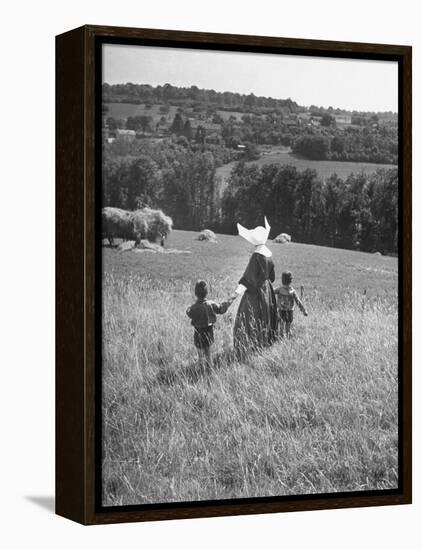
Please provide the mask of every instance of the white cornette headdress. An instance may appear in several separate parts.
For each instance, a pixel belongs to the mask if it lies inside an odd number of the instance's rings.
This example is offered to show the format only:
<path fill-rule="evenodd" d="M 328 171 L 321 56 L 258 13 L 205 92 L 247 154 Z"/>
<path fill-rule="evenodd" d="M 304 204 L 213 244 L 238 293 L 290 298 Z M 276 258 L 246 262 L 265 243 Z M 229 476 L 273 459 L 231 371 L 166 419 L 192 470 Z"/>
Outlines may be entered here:
<path fill-rule="evenodd" d="M 242 226 L 241 224 L 237 223 L 237 226 L 239 235 L 256 247 L 260 247 L 256 251 L 266 256 L 272 256 L 271 252 L 265 245 L 269 235 L 271 228 L 266 217 L 264 217 L 265 223 L 265 227 L 261 226 L 257 226 L 255 229 L 249 230 Z"/>

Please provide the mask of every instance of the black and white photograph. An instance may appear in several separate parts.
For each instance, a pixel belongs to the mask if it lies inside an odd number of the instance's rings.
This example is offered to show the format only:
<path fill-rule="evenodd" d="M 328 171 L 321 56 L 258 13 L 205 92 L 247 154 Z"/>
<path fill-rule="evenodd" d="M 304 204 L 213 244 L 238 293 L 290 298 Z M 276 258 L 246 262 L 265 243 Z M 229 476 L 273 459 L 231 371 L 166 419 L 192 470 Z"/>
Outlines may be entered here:
<path fill-rule="evenodd" d="M 394 491 L 399 488 L 399 321 L 400 225 L 399 70 L 397 61 L 342 57 L 104 43 L 102 47 L 101 106 L 101 285 L 101 506 L 106 507 Z"/>

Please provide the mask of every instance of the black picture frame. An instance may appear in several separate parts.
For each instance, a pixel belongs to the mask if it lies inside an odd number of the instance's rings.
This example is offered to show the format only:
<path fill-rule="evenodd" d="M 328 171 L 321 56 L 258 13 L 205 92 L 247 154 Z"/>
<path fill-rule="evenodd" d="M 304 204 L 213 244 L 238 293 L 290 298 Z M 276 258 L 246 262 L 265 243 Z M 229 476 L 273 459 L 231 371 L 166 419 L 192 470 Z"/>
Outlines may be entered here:
<path fill-rule="evenodd" d="M 401 504 L 411 503 L 412 472 L 411 423 L 411 322 L 411 194 L 412 52 L 409 46 L 371 44 L 162 30 L 109 27 L 87 25 L 56 36 L 56 513 L 83 524 L 95 524 L 310 510 Z M 399 69 L 399 227 L 400 260 L 399 269 L 400 330 L 399 335 L 400 370 L 399 384 L 399 488 L 395 490 L 263 498 L 114 507 L 103 508 L 100 503 L 101 485 L 101 335 L 99 330 L 101 265 L 99 204 L 101 131 L 98 121 L 101 117 L 101 46 L 105 43 L 132 44 L 249 52 L 278 53 L 344 58 L 397 61 Z"/>

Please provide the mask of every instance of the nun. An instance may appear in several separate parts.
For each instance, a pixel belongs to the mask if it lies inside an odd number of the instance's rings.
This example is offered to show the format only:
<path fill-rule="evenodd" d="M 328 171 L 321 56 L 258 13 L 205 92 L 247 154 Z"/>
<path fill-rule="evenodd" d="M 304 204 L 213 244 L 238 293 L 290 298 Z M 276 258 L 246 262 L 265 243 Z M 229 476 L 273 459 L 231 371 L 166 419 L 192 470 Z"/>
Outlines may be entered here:
<path fill-rule="evenodd" d="M 259 226 L 250 231 L 238 223 L 237 226 L 239 235 L 252 244 L 254 248 L 244 273 L 238 284 L 235 295 L 241 298 L 234 326 L 234 347 L 238 357 L 242 357 L 247 350 L 269 345 L 274 341 L 277 327 L 277 318 L 276 301 L 272 283 L 275 279 L 274 263 L 272 257 L 272 253 L 266 245 L 271 227 L 265 217 L 265 227 Z"/>

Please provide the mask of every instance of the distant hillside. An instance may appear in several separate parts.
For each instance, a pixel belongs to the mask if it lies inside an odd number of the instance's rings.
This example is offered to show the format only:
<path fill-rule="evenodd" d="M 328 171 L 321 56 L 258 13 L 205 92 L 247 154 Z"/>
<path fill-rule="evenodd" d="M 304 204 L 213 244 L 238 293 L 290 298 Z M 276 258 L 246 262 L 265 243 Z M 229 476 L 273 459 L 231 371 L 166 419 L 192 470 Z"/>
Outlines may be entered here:
<path fill-rule="evenodd" d="M 188 103 L 194 106 L 201 106 L 205 103 L 223 109 L 245 112 L 249 112 L 254 109 L 273 110 L 295 113 L 305 110 L 289 98 L 285 99 L 277 99 L 266 97 L 258 97 L 251 93 L 247 95 L 231 92 L 217 92 L 213 90 L 200 89 L 196 86 L 186 87 L 179 87 L 168 84 L 154 87 L 146 84 L 135 84 L 131 83 L 110 85 L 104 82 L 103 87 L 103 101 L 107 103 L 158 103 L 165 102 L 175 105 Z"/>
<path fill-rule="evenodd" d="M 256 96 L 252 93 L 248 94 L 241 94 L 234 92 L 218 92 L 212 89 L 201 89 L 196 86 L 180 87 L 169 84 L 154 86 L 146 84 L 123 83 L 110 85 L 104 82 L 103 87 L 103 102 L 108 103 L 120 103 L 143 104 L 167 103 L 171 105 L 184 105 L 201 107 L 206 104 L 225 111 L 231 111 L 252 113 L 279 112 L 283 114 L 309 112 L 316 116 L 323 116 L 324 112 L 334 115 L 350 115 L 354 114 L 369 115 L 378 114 L 381 121 L 397 121 L 397 113 L 389 112 L 367 112 L 351 111 L 344 108 L 323 107 L 314 105 L 309 107 L 301 106 L 290 98 L 282 99 L 260 96 Z"/>

